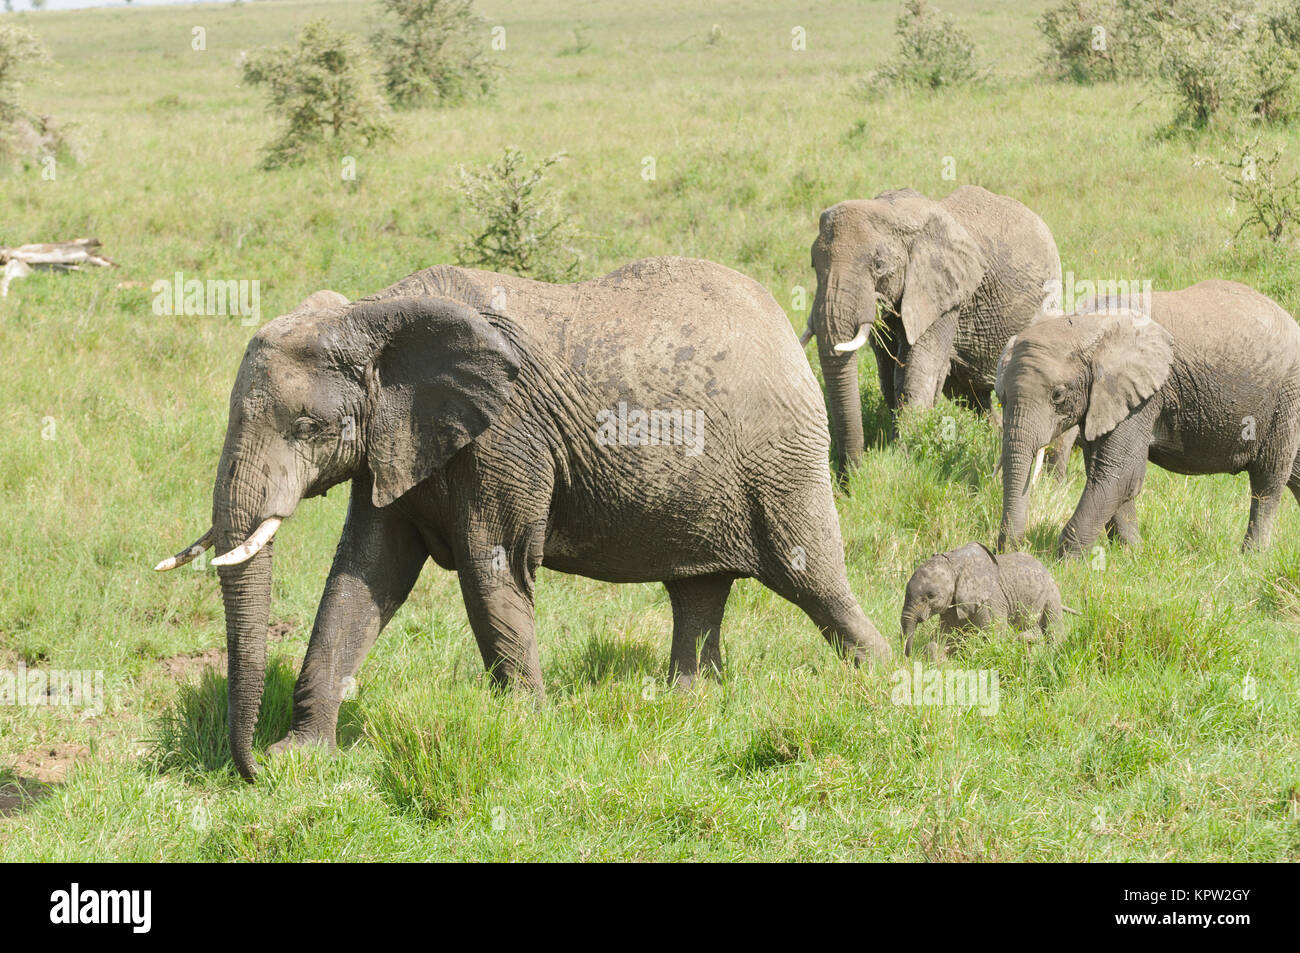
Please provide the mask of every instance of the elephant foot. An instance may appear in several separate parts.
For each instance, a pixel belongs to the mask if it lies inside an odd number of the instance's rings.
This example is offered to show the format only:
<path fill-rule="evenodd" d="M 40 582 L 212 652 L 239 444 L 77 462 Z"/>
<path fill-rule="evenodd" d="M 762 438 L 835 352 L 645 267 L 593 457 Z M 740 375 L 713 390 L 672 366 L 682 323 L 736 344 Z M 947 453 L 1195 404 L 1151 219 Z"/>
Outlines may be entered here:
<path fill-rule="evenodd" d="M 292 750 L 313 747 L 321 747 L 331 752 L 335 746 L 333 737 L 328 737 L 323 734 L 307 732 L 290 731 L 284 738 L 268 747 L 267 756 L 274 757 L 284 754 Z"/>
<path fill-rule="evenodd" d="M 673 689 L 685 692 L 702 690 L 710 681 L 720 683 L 724 680 L 721 669 L 712 665 L 707 665 L 692 673 L 687 673 L 679 670 L 670 675 Z"/>

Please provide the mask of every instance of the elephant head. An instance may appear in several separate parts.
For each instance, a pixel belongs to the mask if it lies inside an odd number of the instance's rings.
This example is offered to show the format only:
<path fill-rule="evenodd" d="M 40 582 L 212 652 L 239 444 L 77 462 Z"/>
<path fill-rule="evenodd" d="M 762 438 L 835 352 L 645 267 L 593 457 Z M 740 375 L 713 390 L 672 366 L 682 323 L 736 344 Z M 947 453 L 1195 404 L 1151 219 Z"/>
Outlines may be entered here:
<path fill-rule="evenodd" d="M 974 607 L 985 602 L 997 588 L 999 572 L 995 555 L 981 544 L 972 543 L 948 553 L 937 554 L 918 567 L 908 582 L 900 622 L 905 641 L 905 654 L 910 656 L 916 627 L 931 617 L 950 608 Z"/>
<path fill-rule="evenodd" d="M 456 302 L 436 297 L 368 298 L 353 304 L 334 292 L 318 292 L 259 330 L 247 347 L 230 398 L 228 427 L 216 474 L 210 530 L 193 545 L 155 567 L 165 571 L 192 559 L 209 546 L 215 546 L 225 609 L 229 664 L 229 725 L 232 760 L 244 778 L 256 773 L 251 742 L 263 691 L 272 566 L 272 537 L 304 497 L 321 495 L 332 486 L 357 476 L 369 479 L 374 506 L 385 507 L 429 476 L 491 425 L 509 400 L 519 365 L 515 349 L 481 313 Z"/>
<path fill-rule="evenodd" d="M 842 202 L 823 212 L 810 255 L 817 278 L 817 289 L 803 342 L 815 335 L 828 397 L 832 435 L 835 441 L 834 468 L 842 483 L 848 469 L 859 465 L 864 441 L 858 385 L 857 351 L 867 342 L 880 309 L 896 316 L 907 345 L 911 345 L 941 316 L 958 307 L 977 289 L 985 269 L 980 249 L 969 233 L 943 205 L 909 189 L 885 192 L 873 199 Z M 901 342 L 890 342 L 889 350 L 896 354 Z"/>
<path fill-rule="evenodd" d="M 1001 467 L 1003 475 L 1003 510 L 998 548 L 1017 544 L 1024 534 L 1032 466 L 1036 453 L 1067 429 L 1080 424 L 1083 440 L 1090 442 L 1103 438 L 1166 383 L 1173 358 L 1170 332 L 1140 311 L 1119 309 L 1107 314 L 1079 314 L 1036 321 L 1006 343 L 999 362 L 996 391 L 1003 408 L 1003 437 Z"/>

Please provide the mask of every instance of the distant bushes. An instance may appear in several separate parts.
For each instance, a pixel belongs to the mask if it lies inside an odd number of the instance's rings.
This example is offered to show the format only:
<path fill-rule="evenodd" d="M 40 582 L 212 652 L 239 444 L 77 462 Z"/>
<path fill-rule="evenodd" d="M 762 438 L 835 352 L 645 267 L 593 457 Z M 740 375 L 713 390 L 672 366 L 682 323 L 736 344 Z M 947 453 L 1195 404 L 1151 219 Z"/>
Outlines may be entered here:
<path fill-rule="evenodd" d="M 489 93 L 495 84 L 498 69 L 485 55 L 487 48 L 481 37 L 485 33 L 484 20 L 473 9 L 473 0 L 380 0 L 380 7 L 395 20 L 394 25 L 381 28 L 372 38 L 372 46 L 384 65 L 384 83 L 390 101 L 396 106 L 453 103 Z"/>
<path fill-rule="evenodd" d="M 871 74 L 859 84 L 863 93 L 872 94 L 889 88 L 938 89 L 977 82 L 984 75 L 977 62 L 975 46 L 969 35 L 949 16 L 943 16 L 927 7 L 925 0 L 906 0 L 896 21 L 895 29 L 898 45 L 893 58 L 885 66 Z"/>
<path fill-rule="evenodd" d="M 480 171 L 459 170 L 459 189 L 473 220 L 470 233 L 457 251 L 457 264 L 506 272 L 553 282 L 572 280 L 578 267 L 577 254 L 566 244 L 577 237 L 577 232 L 559 208 L 558 200 L 543 187 L 543 180 L 548 170 L 566 157 L 561 152 L 534 162 L 518 149 L 507 148 L 497 161 Z"/>
<path fill-rule="evenodd" d="M 59 127 L 50 117 L 33 115 L 23 107 L 20 96 L 22 88 L 33 71 L 51 62 L 47 51 L 35 34 L 19 26 L 0 24 L 0 158 L 26 159 L 39 155 L 50 155 L 62 151 L 66 143 Z"/>
<path fill-rule="evenodd" d="M 1257 228 L 1273 243 L 1295 238 L 1300 231 L 1300 174 L 1286 174 L 1281 167 L 1282 150 L 1278 148 L 1267 154 L 1261 154 L 1258 136 L 1251 143 L 1238 143 L 1233 155 L 1226 159 L 1198 156 L 1193 163 L 1197 165 L 1208 165 L 1217 170 L 1228 187 L 1229 197 L 1246 212 L 1233 235 L 1234 239 L 1247 228 Z"/>
<path fill-rule="evenodd" d="M 1149 72 L 1156 45 L 1155 26 L 1149 19 L 1136 15 L 1135 4 L 1124 0 L 1068 0 L 1040 15 L 1037 24 L 1049 47 L 1043 59 L 1048 72 L 1058 79 L 1089 83 L 1144 76 Z"/>
<path fill-rule="evenodd" d="M 1128 78 L 1143 78 L 1171 92 L 1178 103 L 1177 124 L 1200 128 L 1224 112 L 1268 123 L 1288 119 L 1296 112 L 1297 77 L 1300 72 L 1300 0 L 1078 0 L 1068 0 L 1042 14 L 1037 23 L 1047 42 L 1045 64 L 1055 78 L 1080 82 L 1097 82 Z"/>
<path fill-rule="evenodd" d="M 262 163 L 266 169 L 299 164 L 329 142 L 335 153 L 394 137 L 390 108 L 453 103 L 491 91 L 498 70 L 486 57 L 486 35 L 478 37 L 484 22 L 474 11 L 472 0 L 380 0 L 382 8 L 396 20 L 375 33 L 369 45 L 353 35 L 335 29 L 326 18 L 311 22 L 292 45 L 255 51 L 244 63 L 244 81 L 268 88 L 268 110 L 285 124 L 279 136 L 266 146 Z"/>
<path fill-rule="evenodd" d="M 272 168 L 299 163 L 326 140 L 344 149 L 393 137 L 387 105 L 376 79 L 376 67 L 365 44 L 351 35 L 334 29 L 326 19 L 317 19 L 306 26 L 293 45 L 255 51 L 244 64 L 244 81 L 267 87 L 269 96 L 268 110 L 284 122 L 282 133 L 265 148 L 263 166 Z"/>

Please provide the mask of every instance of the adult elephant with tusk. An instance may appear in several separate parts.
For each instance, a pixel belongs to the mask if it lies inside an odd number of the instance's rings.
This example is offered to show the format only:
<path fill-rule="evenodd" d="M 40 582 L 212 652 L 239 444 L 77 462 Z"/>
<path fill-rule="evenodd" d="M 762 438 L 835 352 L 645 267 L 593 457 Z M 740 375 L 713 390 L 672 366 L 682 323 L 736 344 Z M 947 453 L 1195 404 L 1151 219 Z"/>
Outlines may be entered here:
<path fill-rule="evenodd" d="M 963 186 L 938 202 L 910 189 L 887 191 L 870 200 L 848 200 L 823 211 L 811 253 L 818 286 L 803 342 L 815 336 L 827 393 L 834 448 L 834 468 L 841 483 L 860 462 L 864 440 L 858 381 L 858 352 L 867 344 L 874 355 L 882 393 L 891 412 L 906 406 L 932 408 L 940 393 L 965 399 L 978 409 L 990 411 L 998 358 L 1006 341 L 1041 314 L 1044 302 L 1060 288 L 1061 270 L 1057 247 L 1047 225 L 1022 203 L 975 186 Z"/>
<path fill-rule="evenodd" d="M 1266 548 L 1283 490 L 1300 497 L 1300 332 L 1294 319 L 1272 300 L 1245 285 L 1213 279 L 1173 292 L 1151 294 L 1149 312 L 1118 307 L 1110 300 L 1089 303 L 1080 313 L 1036 322 L 1006 344 L 996 386 L 1004 407 L 1002 456 L 1003 504 L 999 549 L 1016 545 L 1025 533 L 1030 467 L 1036 451 L 1065 429 L 1080 426 L 1086 477 L 1084 492 L 1058 543 L 1061 555 L 1077 555 L 1089 551 L 1104 529 L 1124 543 L 1139 543 L 1135 503 L 1143 484 L 1148 459 L 1167 470 L 1188 475 L 1248 472 L 1251 492 L 1250 517 L 1243 548 Z"/>
<path fill-rule="evenodd" d="M 828 440 L 822 396 L 781 307 L 756 282 L 712 262 L 659 257 L 634 263 L 596 280 L 563 286 L 448 266 L 432 267 L 355 304 L 323 291 L 260 330 L 247 348 L 232 391 L 227 434 L 217 471 L 210 533 L 157 568 L 170 569 L 215 545 L 226 612 L 232 757 L 245 778 L 256 772 L 251 740 L 263 685 L 274 533 L 303 499 L 351 480 L 348 513 L 295 691 L 291 733 L 272 750 L 313 742 L 332 745 L 344 686 L 413 586 L 427 559 L 457 573 L 472 629 L 493 682 L 543 692 L 533 625 L 533 587 L 539 566 L 616 582 L 663 581 L 674 613 L 670 671 L 682 686 L 721 666 L 719 629 L 733 579 L 754 577 L 804 610 L 834 648 L 855 662 L 889 658 L 890 651 L 849 590 L 827 463 Z"/>

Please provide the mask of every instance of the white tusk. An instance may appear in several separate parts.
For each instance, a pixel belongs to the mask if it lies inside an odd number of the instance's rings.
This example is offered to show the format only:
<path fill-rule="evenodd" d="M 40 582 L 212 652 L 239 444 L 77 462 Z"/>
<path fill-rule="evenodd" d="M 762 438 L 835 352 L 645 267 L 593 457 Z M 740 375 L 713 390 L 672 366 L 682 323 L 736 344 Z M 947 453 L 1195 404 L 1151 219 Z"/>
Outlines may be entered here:
<path fill-rule="evenodd" d="M 210 528 L 198 540 L 173 556 L 163 560 L 154 567 L 155 571 L 164 572 L 189 563 L 200 555 L 213 544 L 214 529 Z"/>
<path fill-rule="evenodd" d="M 867 341 L 869 332 L 869 328 L 864 324 L 859 330 L 856 336 L 850 341 L 834 345 L 834 351 L 842 353 L 852 352 L 861 348 Z"/>
<path fill-rule="evenodd" d="M 812 328 L 809 325 L 799 339 L 801 347 L 806 347 L 807 343 L 812 339 L 814 333 Z"/>
<path fill-rule="evenodd" d="M 1036 456 L 1030 480 L 1030 485 L 1034 486 L 1038 480 L 1044 464 L 1045 456 L 1045 448 L 1040 448 Z"/>
<path fill-rule="evenodd" d="M 264 521 L 245 541 L 242 545 L 231 551 L 213 559 L 211 564 L 215 566 L 226 566 L 237 565 L 247 561 L 259 552 L 271 539 L 281 524 L 282 520 L 276 516 Z"/>

